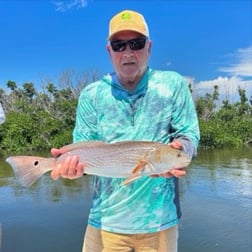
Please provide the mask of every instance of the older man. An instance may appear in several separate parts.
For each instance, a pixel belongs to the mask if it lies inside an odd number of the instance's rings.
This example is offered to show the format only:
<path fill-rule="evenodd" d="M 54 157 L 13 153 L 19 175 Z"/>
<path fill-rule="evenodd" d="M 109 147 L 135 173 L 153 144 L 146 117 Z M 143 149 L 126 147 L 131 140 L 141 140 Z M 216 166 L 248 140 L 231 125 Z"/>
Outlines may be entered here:
<path fill-rule="evenodd" d="M 113 64 L 115 72 L 105 76 L 100 80 L 85 87 L 80 96 L 77 111 L 76 125 L 73 134 L 74 142 L 100 140 L 110 143 L 127 140 L 145 140 L 165 143 L 186 152 L 192 159 L 196 154 L 199 138 L 199 127 L 194 105 L 188 85 L 180 74 L 174 72 L 153 70 L 148 65 L 152 45 L 147 24 L 143 16 L 139 13 L 129 10 L 123 10 L 112 18 L 109 25 L 108 43 L 106 48 Z M 185 175 L 185 169 L 174 169 L 170 172 L 159 176 L 143 177 L 125 186 L 121 186 L 122 179 L 94 176 L 94 194 L 84 241 L 83 252 L 97 252 L 134 251 L 177 252 L 178 224 L 181 215 L 180 211 L 178 189 L 178 178 Z M 85 169 L 85 164 L 79 163 L 79 157 L 75 156 L 62 161 L 51 173 L 53 180 L 61 177 L 73 179 L 81 177 Z M 60 150 L 52 149 L 52 155 L 58 155 Z"/>

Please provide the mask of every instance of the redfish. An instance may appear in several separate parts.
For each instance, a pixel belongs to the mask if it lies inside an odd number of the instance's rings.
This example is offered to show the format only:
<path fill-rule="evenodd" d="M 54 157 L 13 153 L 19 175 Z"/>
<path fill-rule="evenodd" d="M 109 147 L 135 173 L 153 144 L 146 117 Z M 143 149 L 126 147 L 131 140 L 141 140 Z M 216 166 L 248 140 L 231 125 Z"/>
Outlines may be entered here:
<path fill-rule="evenodd" d="M 156 142 L 140 141 L 127 141 L 108 144 L 108 143 L 96 141 L 87 141 L 66 145 L 60 149 L 62 154 L 56 158 L 52 157 L 22 156 L 12 156 L 7 158 L 6 160 L 11 166 L 19 183 L 25 187 L 31 186 L 40 176 L 56 167 L 56 163 L 67 156 L 78 155 L 80 159 L 80 162 L 84 163 L 84 173 L 86 174 L 102 176 L 108 177 L 125 178 L 124 185 L 142 176 L 149 176 L 155 174 L 160 174 L 168 172 L 172 169 L 177 168 L 184 168 L 188 166 L 191 160 L 189 156 L 180 150 L 172 148 L 166 144 Z"/>

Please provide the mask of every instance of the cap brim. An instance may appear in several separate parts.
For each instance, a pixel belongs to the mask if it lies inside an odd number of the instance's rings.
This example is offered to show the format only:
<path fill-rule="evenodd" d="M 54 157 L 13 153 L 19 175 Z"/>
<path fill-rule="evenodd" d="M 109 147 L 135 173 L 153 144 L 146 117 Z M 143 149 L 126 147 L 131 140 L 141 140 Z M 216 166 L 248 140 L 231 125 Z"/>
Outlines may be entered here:
<path fill-rule="evenodd" d="M 119 30 L 110 34 L 107 38 L 108 41 L 115 35 L 121 32 L 127 31 L 131 31 L 139 33 L 139 34 L 144 36 L 147 37 L 148 37 L 148 34 L 142 32 L 137 29 L 122 29 L 120 30 Z"/>

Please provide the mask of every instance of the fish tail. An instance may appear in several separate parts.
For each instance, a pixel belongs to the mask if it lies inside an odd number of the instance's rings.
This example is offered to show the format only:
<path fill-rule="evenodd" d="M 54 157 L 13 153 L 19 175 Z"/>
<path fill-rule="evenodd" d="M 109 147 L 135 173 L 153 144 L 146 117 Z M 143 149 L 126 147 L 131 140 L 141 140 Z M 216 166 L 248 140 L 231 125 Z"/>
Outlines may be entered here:
<path fill-rule="evenodd" d="M 10 164 L 14 172 L 15 176 L 20 184 L 25 187 L 29 187 L 30 186 L 36 181 L 45 173 L 50 170 L 53 170 L 50 168 L 46 168 L 40 165 L 43 160 L 51 160 L 48 158 L 35 157 L 25 156 L 13 156 L 6 159 L 6 162 Z"/>

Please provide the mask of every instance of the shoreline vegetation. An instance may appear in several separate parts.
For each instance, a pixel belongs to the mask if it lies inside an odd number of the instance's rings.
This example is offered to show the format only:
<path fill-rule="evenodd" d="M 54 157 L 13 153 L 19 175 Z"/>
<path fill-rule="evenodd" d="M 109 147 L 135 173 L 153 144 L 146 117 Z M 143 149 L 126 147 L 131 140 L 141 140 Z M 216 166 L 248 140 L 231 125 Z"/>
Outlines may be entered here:
<path fill-rule="evenodd" d="M 75 122 L 75 115 L 78 97 L 83 87 L 100 78 L 98 71 L 85 76 L 84 80 L 75 80 L 70 73 L 64 73 L 58 88 L 54 83 L 49 82 L 44 85 L 40 91 L 36 90 L 34 83 L 25 83 L 19 88 L 14 80 L 6 83 L 7 90 L 0 88 L 0 101 L 5 112 L 5 123 L 0 125 L 0 152 L 20 152 L 49 150 L 53 147 L 60 147 L 72 142 L 72 132 Z M 203 96 L 194 98 L 196 108 L 199 120 L 201 135 L 200 145 L 199 147 L 203 149 L 232 147 L 237 148 L 246 145 L 252 146 L 252 97 L 247 97 L 246 90 L 237 87 L 237 91 L 239 96 L 239 101 L 235 103 L 230 103 L 228 99 L 219 101 L 219 88 L 216 84 L 213 89 L 212 93 L 207 93 Z M 194 97 L 194 92 L 189 83 L 189 87 Z"/>

